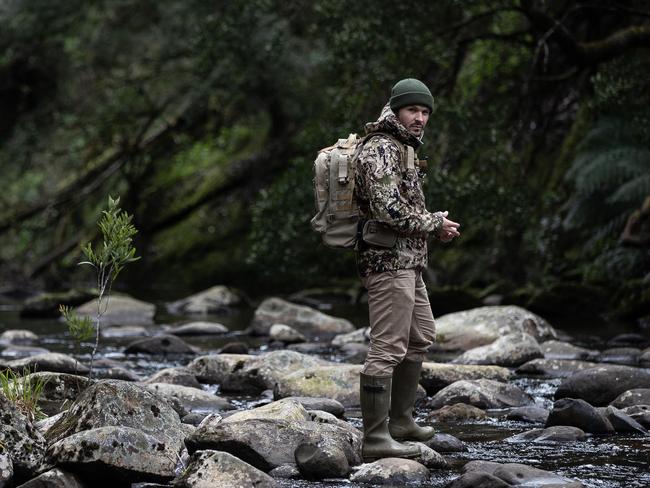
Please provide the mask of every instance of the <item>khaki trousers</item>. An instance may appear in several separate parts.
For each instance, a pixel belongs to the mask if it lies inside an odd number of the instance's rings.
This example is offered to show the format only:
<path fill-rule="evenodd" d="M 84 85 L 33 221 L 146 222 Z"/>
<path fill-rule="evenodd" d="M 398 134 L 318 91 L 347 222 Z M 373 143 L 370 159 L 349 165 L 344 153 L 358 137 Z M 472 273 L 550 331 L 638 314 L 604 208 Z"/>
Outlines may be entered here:
<path fill-rule="evenodd" d="M 372 274 L 361 279 L 368 292 L 370 331 L 370 346 L 362 372 L 374 376 L 392 376 L 394 367 L 404 360 L 419 362 L 423 361 L 427 349 L 435 341 L 436 329 L 426 289 L 420 270 L 408 269 Z"/>

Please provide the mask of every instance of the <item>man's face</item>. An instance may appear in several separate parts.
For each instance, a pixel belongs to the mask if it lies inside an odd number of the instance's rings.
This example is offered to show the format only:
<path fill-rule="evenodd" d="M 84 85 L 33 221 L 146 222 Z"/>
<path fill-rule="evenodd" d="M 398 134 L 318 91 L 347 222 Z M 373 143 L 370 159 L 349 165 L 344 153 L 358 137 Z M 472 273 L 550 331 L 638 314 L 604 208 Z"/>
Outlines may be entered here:
<path fill-rule="evenodd" d="M 398 119 L 411 134 L 417 137 L 421 137 L 430 115 L 430 111 L 427 107 L 419 105 L 411 105 L 400 108 L 397 114 Z"/>

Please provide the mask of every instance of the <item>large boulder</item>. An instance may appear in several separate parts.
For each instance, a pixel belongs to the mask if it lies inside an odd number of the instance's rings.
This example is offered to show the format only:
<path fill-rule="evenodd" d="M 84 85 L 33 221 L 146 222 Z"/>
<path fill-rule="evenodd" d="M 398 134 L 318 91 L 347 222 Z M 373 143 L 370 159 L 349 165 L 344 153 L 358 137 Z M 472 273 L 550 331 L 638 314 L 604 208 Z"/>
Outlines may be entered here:
<path fill-rule="evenodd" d="M 221 387 L 222 391 L 258 393 L 267 389 L 273 389 L 276 383 L 286 376 L 301 369 L 334 364 L 316 357 L 287 350 L 278 350 L 255 357 L 248 361 L 225 377 Z M 299 393 L 291 393 L 291 395 L 299 395 Z"/>
<path fill-rule="evenodd" d="M 428 395 L 433 395 L 443 388 L 459 380 L 468 380 L 487 379 L 506 382 L 513 374 L 506 368 L 497 366 L 475 365 L 466 365 L 428 362 L 424 362 L 422 368 L 420 383 L 425 389 Z"/>
<path fill-rule="evenodd" d="M 155 305 L 124 295 L 111 295 L 106 312 L 102 316 L 101 322 L 103 326 L 116 325 L 139 325 L 152 324 L 156 309 Z M 94 319 L 97 312 L 97 305 L 96 300 L 90 300 L 77 308 L 76 313 L 80 316 L 86 316 Z"/>
<path fill-rule="evenodd" d="M 236 354 L 222 353 L 220 354 L 215 354 L 200 356 L 191 361 L 186 367 L 190 373 L 194 374 L 200 383 L 221 384 L 235 371 L 241 370 L 246 363 L 256 358 L 256 356 L 245 354 Z"/>
<path fill-rule="evenodd" d="M 133 427 L 106 426 L 78 432 L 51 444 L 47 452 L 48 461 L 53 465 L 59 466 L 94 480 L 101 479 L 106 483 L 110 481 L 116 485 L 145 481 L 165 481 L 173 478 L 179 450 L 176 442 L 169 444 L 159 434 L 155 436 Z"/>
<path fill-rule="evenodd" d="M 294 396 L 323 397 L 334 399 L 347 407 L 359 406 L 359 375 L 362 365 L 331 365 L 329 366 L 319 366 L 301 369 L 278 379 L 275 386 L 274 393 L 275 398 L 282 398 Z"/>
<path fill-rule="evenodd" d="M 223 422 L 239 422 L 249 420 L 271 419 L 284 420 L 290 422 L 298 422 L 307 421 L 311 419 L 310 415 L 304 407 L 297 401 L 288 398 L 269 403 L 265 405 L 248 410 L 241 410 L 230 415 L 221 420 Z"/>
<path fill-rule="evenodd" d="M 544 408 L 535 406 L 525 406 L 521 407 L 514 407 L 507 410 L 505 417 L 508 420 L 512 420 L 533 423 L 546 423 L 549 413 L 549 411 Z"/>
<path fill-rule="evenodd" d="M 42 382 L 44 386 L 38 401 L 38 405 L 45 414 L 49 416 L 58 414 L 66 402 L 71 403 L 79 396 L 79 394 L 92 384 L 92 381 L 85 377 L 77 375 L 73 375 L 65 373 L 38 372 L 29 375 L 28 381 L 33 382 Z"/>
<path fill-rule="evenodd" d="M 430 476 L 429 470 L 422 464 L 416 461 L 410 459 L 392 458 L 384 458 L 371 463 L 362 465 L 350 478 L 352 482 L 363 483 L 375 486 L 387 485 L 394 486 L 403 486 L 423 483 L 429 480 Z"/>
<path fill-rule="evenodd" d="M 534 404 L 534 399 L 529 395 L 515 385 L 484 379 L 478 380 L 464 380 L 458 381 L 446 387 L 438 392 L 430 399 L 428 405 L 435 410 L 445 405 L 449 405 L 457 403 L 463 403 L 472 405 L 482 409 L 500 408 L 529 405 Z"/>
<path fill-rule="evenodd" d="M 182 315 L 196 315 L 219 314 L 229 311 L 233 307 L 239 306 L 244 303 L 244 299 L 240 293 L 225 286 L 217 285 L 193 295 L 187 297 L 167 304 L 166 308 L 170 313 Z"/>
<path fill-rule="evenodd" d="M 538 341 L 557 338 L 557 334 L 551 325 L 539 316 L 518 306 L 487 306 L 464 311 L 447 314 L 436 319 L 436 325 L 438 336 L 438 347 L 453 350 L 465 350 L 489 344 L 506 334 L 517 332 L 524 332 L 531 335 Z"/>
<path fill-rule="evenodd" d="M 75 374 L 85 374 L 89 372 L 89 368 L 70 356 L 60 353 L 46 353 L 7 362 L 7 366 L 14 371 L 21 373 L 26 370 L 33 372 L 44 372 L 42 371 Z"/>
<path fill-rule="evenodd" d="M 268 335 L 272 325 L 280 323 L 288 325 L 306 336 L 334 335 L 353 331 L 355 328 L 353 324 L 347 320 L 331 316 L 309 307 L 288 302 L 279 298 L 269 298 L 262 302 L 256 310 L 251 325 L 251 332 L 260 335 Z"/>
<path fill-rule="evenodd" d="M 124 351 L 127 354 L 132 354 L 139 353 L 155 355 L 171 355 L 192 354 L 196 353 L 196 349 L 175 335 L 167 334 L 162 334 L 150 337 L 138 339 L 128 344 Z"/>
<path fill-rule="evenodd" d="M 182 406 L 184 413 L 198 412 L 203 413 L 209 413 L 234 409 L 235 408 L 231 403 L 224 399 L 199 388 L 166 383 L 148 383 L 145 387 L 173 405 L 177 402 Z"/>
<path fill-rule="evenodd" d="M 518 332 L 514 332 L 501 337 L 489 345 L 481 346 L 468 350 L 451 362 L 458 364 L 483 364 L 515 367 L 533 359 L 540 358 L 543 356 L 540 347 L 535 338 L 526 333 Z"/>
<path fill-rule="evenodd" d="M 187 467 L 183 470 L 182 474 L 175 479 L 173 486 L 177 488 L 203 488 L 226 487 L 241 487 L 270 488 L 277 486 L 275 482 L 270 476 L 229 453 L 211 450 L 203 450 L 194 453 L 190 459 Z"/>
<path fill-rule="evenodd" d="M 588 433 L 599 434 L 610 434 L 614 433 L 614 428 L 608 419 L 599 411 L 588 403 L 581 399 L 563 398 L 555 402 L 546 423 L 546 427 L 555 426 L 572 426 L 577 427 Z"/>
<path fill-rule="evenodd" d="M 344 405 L 332 398 L 318 397 L 293 396 L 285 398 L 299 403 L 307 410 L 313 410 L 324 411 L 337 417 L 341 417 L 344 415 L 345 409 Z"/>
<path fill-rule="evenodd" d="M 427 416 L 427 420 L 432 421 L 443 422 L 443 423 L 469 420 L 474 419 L 483 419 L 487 417 L 487 415 L 485 411 L 475 406 L 463 403 L 455 403 L 450 405 L 445 405 L 439 409 L 431 411 Z"/>
<path fill-rule="evenodd" d="M 614 429 L 617 433 L 633 433 L 646 435 L 648 432 L 647 428 L 645 427 L 636 420 L 626 413 L 610 405 L 604 409 L 603 414 L 612 425 Z"/>
<path fill-rule="evenodd" d="M 40 468 L 44 456 L 45 440 L 32 423 L 19 409 L 0 392 L 0 443 L 3 453 L 8 454 L 12 464 L 14 474 L 17 479 L 29 478 Z"/>
<path fill-rule="evenodd" d="M 306 337 L 301 333 L 289 326 L 284 324 L 275 324 L 271 326 L 269 331 L 269 335 L 272 340 L 280 342 L 287 344 L 302 343 L 306 341 Z"/>
<path fill-rule="evenodd" d="M 340 447 L 332 445 L 320 446 L 317 444 L 305 442 L 299 445 L 294 452 L 295 460 L 300 473 L 305 479 L 312 480 L 321 480 L 327 478 L 343 478 L 347 477 L 350 471 L 350 467 L 344 452 Z"/>
<path fill-rule="evenodd" d="M 575 360 L 539 358 L 528 361 L 517 368 L 517 373 L 525 375 L 541 375 L 552 378 L 562 378 L 571 376 L 577 372 L 592 368 L 597 367 L 597 363 Z"/>
<path fill-rule="evenodd" d="M 183 445 L 184 434 L 178 414 L 167 402 L 144 387 L 130 382 L 115 380 L 102 380 L 85 389 L 77 399 L 55 424 L 48 430 L 46 438 L 52 443 L 86 430 L 112 426 L 137 429 L 165 444 L 165 450 L 179 452 Z"/>
<path fill-rule="evenodd" d="M 604 365 L 579 372 L 563 380 L 555 393 L 555 399 L 568 398 L 575 398 L 582 399 L 594 406 L 606 406 L 622 393 L 628 390 L 640 388 L 650 388 L 650 371 L 634 367 L 617 365 Z"/>

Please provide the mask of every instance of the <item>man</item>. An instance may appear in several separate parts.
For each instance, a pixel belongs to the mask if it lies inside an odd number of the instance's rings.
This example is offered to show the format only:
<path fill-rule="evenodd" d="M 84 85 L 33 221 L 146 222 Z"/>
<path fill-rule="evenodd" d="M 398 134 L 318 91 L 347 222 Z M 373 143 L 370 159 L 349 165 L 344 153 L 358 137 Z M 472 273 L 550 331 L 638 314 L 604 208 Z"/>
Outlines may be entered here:
<path fill-rule="evenodd" d="M 419 169 L 405 165 L 409 146 L 417 150 L 421 144 L 423 132 L 433 108 L 433 98 L 428 88 L 416 79 L 403 79 L 393 86 L 390 100 L 377 121 L 366 125 L 368 137 L 358 158 L 355 186 L 363 220 L 377 220 L 386 230 L 397 235 L 393 247 L 382 247 L 361 241 L 357 248 L 357 264 L 362 281 L 368 292 L 370 328 L 370 348 L 360 376 L 360 394 L 364 431 L 363 456 L 366 461 L 384 457 L 416 457 L 419 452 L 417 448 L 403 444 L 397 440 L 425 441 L 434 435 L 434 428 L 417 426 L 412 415 L 424 355 L 435 339 L 435 325 L 421 271 L 427 266 L 427 236 L 432 235 L 446 242 L 460 235 L 458 231 L 459 224 L 446 218 L 447 212 L 432 213 L 426 210 Z"/>

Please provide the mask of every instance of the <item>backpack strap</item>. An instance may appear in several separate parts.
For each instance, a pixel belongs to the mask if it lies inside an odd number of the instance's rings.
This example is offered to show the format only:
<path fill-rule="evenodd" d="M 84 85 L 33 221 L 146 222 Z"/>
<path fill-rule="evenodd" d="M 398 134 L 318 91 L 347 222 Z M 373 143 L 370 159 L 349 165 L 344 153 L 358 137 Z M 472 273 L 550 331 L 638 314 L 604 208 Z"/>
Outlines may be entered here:
<path fill-rule="evenodd" d="M 397 145 L 401 154 L 401 158 L 400 165 L 403 170 L 415 169 L 415 151 L 412 146 L 404 144 L 392 135 L 386 132 L 373 132 L 373 133 L 366 135 L 363 140 L 362 145 L 374 137 L 379 136 L 385 136 Z"/>

